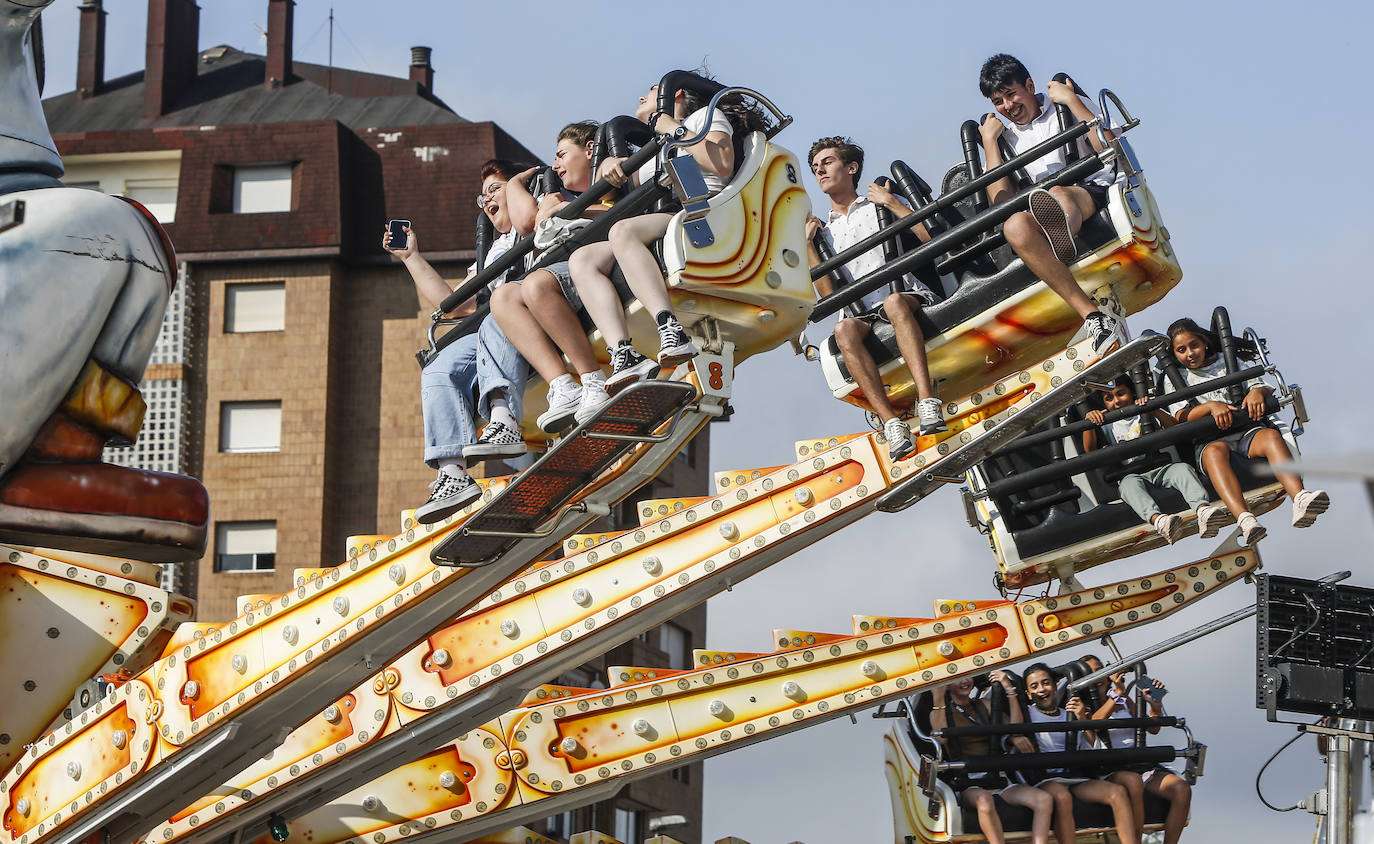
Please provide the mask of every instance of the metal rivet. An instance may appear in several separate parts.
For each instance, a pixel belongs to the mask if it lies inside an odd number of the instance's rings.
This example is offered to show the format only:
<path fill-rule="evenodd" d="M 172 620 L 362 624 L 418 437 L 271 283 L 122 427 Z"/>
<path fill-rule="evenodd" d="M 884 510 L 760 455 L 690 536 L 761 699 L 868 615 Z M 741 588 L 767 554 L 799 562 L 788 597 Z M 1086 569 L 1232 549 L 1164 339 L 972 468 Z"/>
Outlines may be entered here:
<path fill-rule="evenodd" d="M 737 539 L 739 535 L 739 531 L 734 522 L 727 521 L 719 526 L 719 533 L 726 541 L 733 541 Z"/>
<path fill-rule="evenodd" d="M 708 706 L 708 710 L 711 715 L 718 717 L 722 717 L 726 712 L 727 708 L 724 702 L 718 699 L 711 701 Z"/>
<path fill-rule="evenodd" d="M 377 812 L 381 805 L 381 801 L 376 796 L 368 795 L 362 801 L 362 808 L 369 813 L 373 813 Z"/>
<path fill-rule="evenodd" d="M 649 735 L 653 730 L 651 724 L 645 719 L 637 719 L 632 726 L 633 731 L 638 735 L 643 736 Z"/>
<path fill-rule="evenodd" d="M 862 673 L 866 676 L 871 678 L 877 676 L 882 672 L 879 666 L 874 660 L 866 660 L 861 667 Z"/>
<path fill-rule="evenodd" d="M 590 593 L 586 588 L 578 587 L 572 592 L 572 598 L 574 602 L 582 606 L 586 606 L 591 603 L 592 598 Z"/>
<path fill-rule="evenodd" d="M 231 665 L 233 670 L 241 674 L 246 672 L 248 666 L 246 658 L 240 654 L 234 654 L 231 660 Z"/>
<path fill-rule="evenodd" d="M 453 788 L 457 783 L 457 776 L 451 771 L 445 771 L 440 774 L 439 781 L 442 788 L 449 789 Z"/>
<path fill-rule="evenodd" d="M 67 763 L 66 770 L 67 775 L 73 779 L 80 779 L 82 770 L 80 762 L 74 760 Z"/>
<path fill-rule="evenodd" d="M 341 718 L 341 712 L 336 705 L 329 705 L 323 712 L 323 716 L 325 720 L 331 723 L 338 723 Z"/>
<path fill-rule="evenodd" d="M 519 633 L 519 627 L 517 623 L 514 619 L 506 619 L 501 622 L 499 627 L 501 634 L 509 638 L 515 638 Z"/>
<path fill-rule="evenodd" d="M 810 506 L 814 500 L 814 496 L 810 488 L 806 487 L 800 487 L 794 493 L 794 498 L 799 505 L 806 506 Z"/>
<path fill-rule="evenodd" d="M 332 605 L 335 612 L 342 616 L 347 616 L 349 609 L 349 602 L 347 597 L 343 596 L 339 596 L 334 598 Z"/>
<path fill-rule="evenodd" d="M 395 583 L 399 584 L 403 582 L 405 578 L 405 568 L 400 564 L 392 564 L 388 569 L 388 575 Z"/>
<path fill-rule="evenodd" d="M 802 692 L 801 688 L 795 681 L 786 681 L 782 687 L 782 691 L 785 696 L 791 698 L 797 698 L 801 696 Z"/>
<path fill-rule="evenodd" d="M 940 654 L 945 657 L 952 657 L 958 652 L 953 642 L 946 640 L 940 642 L 937 649 Z"/>
<path fill-rule="evenodd" d="M 656 576 L 660 574 L 662 570 L 662 565 L 659 558 L 655 556 L 650 556 L 641 563 L 646 573 L 652 576 Z"/>
<path fill-rule="evenodd" d="M 128 741 L 128 733 L 123 730 L 117 730 L 112 733 L 111 739 L 113 746 L 117 749 L 123 750 L 126 746 Z"/>
<path fill-rule="evenodd" d="M 16 808 L 20 814 L 27 816 L 29 814 L 31 806 L 30 801 L 26 798 L 19 798 L 16 802 Z"/>
<path fill-rule="evenodd" d="M 449 665 L 451 661 L 451 657 L 447 649 L 440 648 L 435 650 L 431 657 L 432 663 L 440 667 L 445 667 Z"/>
<path fill-rule="evenodd" d="M 292 646 L 296 645 L 299 638 L 299 632 L 295 625 L 286 625 L 282 631 L 282 636 L 287 643 Z"/>
<path fill-rule="evenodd" d="M 189 680 L 182 686 L 182 698 L 194 699 L 198 698 L 200 691 L 198 682 L 193 680 Z"/>

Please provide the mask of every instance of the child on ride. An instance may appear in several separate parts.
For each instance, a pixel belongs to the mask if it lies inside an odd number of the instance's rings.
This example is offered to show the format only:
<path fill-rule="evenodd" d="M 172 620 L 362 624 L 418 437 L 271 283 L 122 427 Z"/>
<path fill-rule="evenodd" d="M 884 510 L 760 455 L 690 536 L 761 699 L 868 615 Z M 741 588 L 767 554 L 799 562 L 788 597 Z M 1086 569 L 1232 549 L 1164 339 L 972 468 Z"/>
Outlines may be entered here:
<path fill-rule="evenodd" d="M 536 424 L 547 433 L 560 432 L 570 424 L 581 405 L 598 406 L 605 401 L 605 377 L 575 311 L 582 305 L 572 281 L 567 260 L 531 272 L 519 281 L 504 285 L 493 292 L 491 306 L 493 315 L 519 351 L 548 385 L 548 410 L 539 416 Z M 559 224 L 553 218 L 573 197 L 590 186 L 590 156 L 598 124 L 590 120 L 567 125 L 559 132 L 552 170 L 563 183 L 564 190 L 533 196 L 526 183 L 540 167 L 531 168 L 512 178 L 506 189 L 513 229 L 523 235 Z M 562 355 L 566 354 L 579 377 L 576 381 L 568 371 Z M 586 215 L 591 216 L 604 209 L 597 204 Z"/>
<path fill-rule="evenodd" d="M 425 439 L 425 462 L 439 472 L 427 501 L 416 510 L 416 520 L 424 525 L 440 521 L 479 497 L 482 490 L 466 470 L 466 462 L 519 456 L 527 451 L 519 427 L 527 365 L 493 318 L 486 318 L 478 328 L 446 346 L 423 368 L 421 397 Z M 516 236 L 507 213 L 505 187 L 516 172 L 515 166 L 507 160 L 493 159 L 482 164 L 479 204 L 500 236 L 491 244 L 486 260 L 494 260 L 514 245 Z M 421 296 L 437 308 L 454 290 L 420 253 L 417 234 L 408 227 L 405 248 L 392 248 L 390 229 L 385 229 L 381 247 L 403 262 Z M 450 316 L 467 316 L 476 310 L 475 296 L 451 311 Z M 480 438 L 475 437 L 475 414 L 490 420 Z M 475 264 L 466 277 L 476 274 Z"/>
<path fill-rule="evenodd" d="M 651 213 L 619 221 L 611 227 L 607 242 L 582 246 L 571 258 L 573 280 L 611 355 L 612 372 L 605 384 L 610 396 L 644 377 L 652 377 L 661 368 L 672 369 L 700 353 L 672 310 L 667 285 L 650 245 L 664 237 L 673 213 Z M 705 138 L 684 151 L 695 159 L 712 197 L 724 188 L 733 173 L 735 160 L 732 136 L 762 124 L 758 114 L 733 98 L 708 114 L 698 94 L 684 87 L 673 94 L 673 114 L 657 113 L 658 85 L 653 85 L 640 99 L 634 116 L 650 125 L 656 133 L 673 135 L 681 127 L 687 137 L 694 137 L 707 128 Z M 646 311 L 654 315 L 660 342 L 656 361 L 644 357 L 633 347 L 621 302 L 609 275 L 618 263 L 629 287 Z M 619 187 L 631 180 L 621 167 L 624 159 L 612 157 L 603 161 L 597 176 Z M 638 184 L 653 177 L 655 170 L 650 163 L 633 176 Z M 580 420 L 595 412 L 595 408 L 578 407 Z"/>
<path fill-rule="evenodd" d="M 1177 420 L 1182 422 L 1211 415 L 1219 430 L 1231 428 L 1236 413 L 1242 412 L 1254 423 L 1243 430 L 1199 446 L 1195 452 L 1195 462 L 1207 475 L 1225 505 L 1236 518 L 1246 545 L 1253 545 L 1265 536 L 1266 530 L 1248 510 L 1240 484 L 1231 462 L 1231 454 L 1275 462 L 1292 461 L 1292 455 L 1277 429 L 1266 420 L 1265 403 L 1273 392 L 1262 380 L 1255 378 L 1242 384 L 1247 391 L 1239 406 L 1229 403 L 1224 387 L 1197 396 L 1198 404 L 1179 402 L 1169 408 Z M 1168 334 L 1174 358 L 1183 366 L 1182 374 L 1187 385 L 1201 384 L 1227 374 L 1217 337 L 1191 319 L 1182 318 L 1169 325 Z M 1330 506 L 1326 491 L 1305 489 L 1301 477 L 1290 473 L 1274 472 L 1292 502 L 1292 525 L 1303 529 L 1309 526 Z M 1258 351 L 1248 339 L 1237 338 L 1237 356 L 1243 359 L 1257 359 Z"/>
<path fill-rule="evenodd" d="M 1085 183 L 1033 190 L 1029 196 L 1028 211 L 1016 212 L 1002 225 L 1007 242 L 1030 270 L 1082 317 L 1093 344 L 1093 354 L 1101 356 L 1124 339 L 1124 328 L 1116 317 L 1100 311 L 1075 280 L 1067 265 L 1077 256 L 1073 238 L 1086 218 L 1105 208 L 1113 175 L 1101 169 Z M 1076 94 L 1072 80 L 1048 83 L 1045 95 L 1036 94 L 1035 85 L 1023 63 L 1008 54 L 997 54 L 988 59 L 981 68 L 979 83 L 982 94 L 989 99 L 997 112 L 987 114 L 980 131 L 987 169 L 1003 164 L 998 138 L 1006 133 L 1013 154 L 1021 153 L 1058 133 L 1054 104 L 1064 105 L 1082 122 L 1102 117 L 1092 104 Z M 1039 182 L 1067 166 L 1062 146 L 1026 165 L 1025 171 L 1033 182 Z M 1002 178 L 988 187 L 988 198 L 994 205 L 1015 193 L 1011 178 Z M 1083 156 L 1105 149 L 1095 132 L 1078 141 Z M 998 118 L 998 114 L 1010 121 L 1009 128 Z"/>
<path fill-rule="evenodd" d="M 1143 520 L 1149 524 L 1171 545 L 1182 537 L 1184 526 L 1184 513 L 1162 513 L 1154 494 L 1154 489 L 1171 488 L 1179 492 L 1191 508 L 1195 510 L 1201 539 L 1214 537 L 1228 520 L 1222 508 L 1213 506 L 1197 472 L 1192 466 L 1181 462 L 1172 462 L 1165 466 L 1126 475 L 1119 483 L 1120 498 Z M 1104 427 L 1089 429 L 1083 433 L 1084 452 L 1098 449 L 1099 437 L 1109 445 L 1136 439 L 1142 434 L 1141 416 L 1134 416 L 1116 420 Z M 1095 409 L 1086 413 L 1086 420 L 1098 426 L 1103 426 L 1105 413 L 1148 401 L 1148 397 L 1136 398 L 1134 387 L 1128 374 L 1118 378 L 1111 389 L 1099 393 L 1106 411 Z M 1150 414 L 1163 429 L 1176 424 L 1175 418 L 1161 410 L 1155 410 Z"/>
<path fill-rule="evenodd" d="M 1061 782 L 1047 782 L 1038 787 L 1020 783 L 1010 783 L 999 773 L 968 775 L 969 785 L 959 792 L 960 802 L 977 812 L 980 828 L 990 844 L 1003 844 L 1006 838 L 994 801 L 999 796 L 1007 803 L 1024 807 L 1032 811 L 1031 841 L 1035 844 L 1048 844 L 1052 818 L 1059 841 L 1075 841 L 1071 794 Z M 976 680 L 970 675 L 937 689 L 930 719 L 931 730 L 992 723 L 993 713 L 988 702 L 971 696 Z M 990 755 L 992 748 L 989 736 L 972 736 L 960 738 L 939 738 L 955 759 Z M 1008 700 L 1015 701 L 1019 693 L 1007 672 L 995 670 L 988 674 L 989 681 L 1001 684 Z M 1022 753 L 1034 752 L 1029 737 L 1018 735 L 1009 737 L 1011 744 Z M 1018 702 L 1007 708 L 1008 723 L 1018 724 L 1024 721 L 1021 706 Z"/>
<path fill-rule="evenodd" d="M 1107 780 L 1071 776 L 1064 768 L 1046 770 L 1047 777 L 1036 785 L 1043 788 L 1046 782 L 1063 782 L 1071 793 L 1084 801 L 1108 805 L 1112 810 L 1116 832 L 1121 844 L 1140 844 L 1141 839 L 1137 828 L 1129 795 L 1125 787 Z M 1085 719 L 1090 715 L 1081 696 L 1071 696 L 1061 707 L 1056 701 L 1059 677 L 1045 663 L 1035 663 L 1023 674 L 1030 705 L 1027 709 L 1028 720 L 1034 724 Z M 1067 749 L 1069 731 L 1034 733 L 1039 752 L 1061 752 Z M 1091 746 L 1092 738 L 1084 732 L 1078 732 L 1078 749 Z M 1069 836 L 1068 841 L 1077 840 Z"/>
<path fill-rule="evenodd" d="M 899 417 L 885 390 L 877 364 L 864 342 L 878 320 L 892 324 L 901 354 L 913 378 L 918 394 L 917 410 L 921 436 L 947 431 L 928 371 L 924 336 L 916 317 L 922 307 L 936 303 L 937 295 L 910 273 L 903 278 L 906 290 L 892 294 L 876 290 L 861 299 L 866 312 L 861 316 L 841 319 L 835 326 L 835 339 L 849 370 L 870 406 L 883 424 L 891 459 L 900 460 L 916 448 L 909 424 Z M 863 163 L 863 150 L 848 138 L 836 136 L 818 139 L 810 148 L 810 165 L 821 189 L 832 201 L 826 222 L 812 216 L 807 223 L 808 256 L 813 267 L 821 261 L 812 240 L 819 231 L 837 253 L 879 230 L 878 205 L 888 208 L 896 219 L 911 213 L 889 190 L 876 183 L 869 183 L 866 197 L 856 194 Z M 877 245 L 844 265 L 851 282 L 883 266 L 883 248 Z M 818 293 L 824 297 L 835 291 L 829 276 L 815 280 Z M 911 228 L 921 240 L 930 240 L 925 225 L 918 223 Z"/>

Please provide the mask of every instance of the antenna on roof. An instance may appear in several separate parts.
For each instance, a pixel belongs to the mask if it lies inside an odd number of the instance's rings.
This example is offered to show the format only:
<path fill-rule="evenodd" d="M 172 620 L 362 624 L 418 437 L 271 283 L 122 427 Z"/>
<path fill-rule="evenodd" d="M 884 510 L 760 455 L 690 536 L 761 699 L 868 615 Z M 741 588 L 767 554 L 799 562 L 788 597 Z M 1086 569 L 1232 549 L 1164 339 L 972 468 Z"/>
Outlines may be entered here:
<path fill-rule="evenodd" d="M 255 22 L 252 25 L 254 29 L 258 32 L 258 43 L 261 44 L 266 42 L 268 38 L 268 34 L 266 30 Z"/>
<path fill-rule="evenodd" d="M 334 7 L 331 1 L 328 23 L 328 39 L 327 82 L 327 92 L 332 94 L 332 69 L 333 65 L 332 58 L 333 31 L 334 25 Z"/>

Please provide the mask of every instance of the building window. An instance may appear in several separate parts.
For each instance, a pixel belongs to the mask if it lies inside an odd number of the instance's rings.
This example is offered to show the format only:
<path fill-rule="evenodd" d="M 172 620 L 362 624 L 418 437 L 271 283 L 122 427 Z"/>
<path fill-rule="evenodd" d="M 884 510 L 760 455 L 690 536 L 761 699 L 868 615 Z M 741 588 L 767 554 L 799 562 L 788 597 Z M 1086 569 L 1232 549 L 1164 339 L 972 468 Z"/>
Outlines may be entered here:
<path fill-rule="evenodd" d="M 223 522 L 216 525 L 216 552 L 214 560 L 214 571 L 219 572 L 252 571 L 270 571 L 275 569 L 275 561 L 277 533 L 275 521 L 252 521 L 248 522 Z"/>
<path fill-rule="evenodd" d="M 614 824 L 615 828 L 613 835 L 617 840 L 624 842 L 632 842 L 641 841 L 644 836 L 644 813 L 631 809 L 616 807 Z"/>
<path fill-rule="evenodd" d="M 225 402 L 221 404 L 220 425 L 220 451 L 231 453 L 280 451 L 281 433 L 281 401 Z"/>
<path fill-rule="evenodd" d="M 246 165 L 233 167 L 232 213 L 261 213 L 292 211 L 292 164 L 273 164 L 269 165 Z"/>
<path fill-rule="evenodd" d="M 549 817 L 546 822 L 545 833 L 550 836 L 562 839 L 570 839 L 574 833 L 573 820 L 573 811 L 568 811 Z"/>
<path fill-rule="evenodd" d="M 228 284 L 225 289 L 225 318 L 224 331 L 228 333 L 275 332 L 284 330 L 285 303 L 284 282 L 277 282 Z"/>
<path fill-rule="evenodd" d="M 690 765 L 683 765 L 676 768 L 671 769 L 669 773 L 672 780 L 684 784 L 690 784 L 691 780 L 690 773 Z"/>
<path fill-rule="evenodd" d="M 662 625 L 661 630 L 660 649 L 669 657 L 669 667 L 676 670 L 687 670 L 692 668 L 692 641 L 691 632 L 671 621 Z"/>
<path fill-rule="evenodd" d="M 174 223 L 176 208 L 178 184 L 176 178 L 125 179 L 124 191 L 125 195 L 137 201 L 149 210 L 160 223 Z"/>

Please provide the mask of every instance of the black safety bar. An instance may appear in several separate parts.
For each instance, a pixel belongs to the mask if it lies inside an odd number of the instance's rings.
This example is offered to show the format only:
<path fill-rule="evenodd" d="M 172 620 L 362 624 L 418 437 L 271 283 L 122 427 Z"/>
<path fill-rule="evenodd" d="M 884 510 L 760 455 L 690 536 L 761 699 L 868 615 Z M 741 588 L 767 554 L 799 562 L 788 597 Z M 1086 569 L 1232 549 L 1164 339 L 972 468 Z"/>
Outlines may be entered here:
<path fill-rule="evenodd" d="M 825 238 L 822 232 L 818 231 L 811 241 L 820 259 L 824 261 L 832 257 L 834 253 L 829 243 Z M 836 291 L 851 283 L 841 268 L 837 268 L 828 273 Z M 856 318 L 862 316 L 864 311 L 861 303 L 856 302 L 846 306 L 845 311 L 848 316 Z"/>
<path fill-rule="evenodd" d="M 676 92 L 681 89 L 691 90 L 708 100 L 727 86 L 689 71 L 675 70 L 669 72 L 662 77 L 658 85 L 658 100 L 656 108 L 657 113 L 673 115 L 675 110 L 675 100 Z"/>
<path fill-rule="evenodd" d="M 1012 215 L 1026 208 L 1028 196 L 1032 190 L 1077 183 L 1103 168 L 1103 159 L 1092 156 L 1058 171 L 1037 185 L 1030 186 L 993 208 L 940 234 L 893 262 L 877 269 L 847 288 L 821 300 L 812 311 L 808 321 L 818 322 L 891 280 L 924 266 L 933 265 L 938 257 L 953 247 L 999 225 Z M 986 173 L 979 180 L 950 193 L 897 221 L 894 225 L 909 227 L 926 219 L 982 186 L 979 182 L 990 177 L 1001 177 L 1011 170 L 1003 170 L 1004 165 Z M 817 277 L 833 268 L 832 262 L 846 263 L 891 236 L 890 232 L 881 230 L 812 269 L 812 278 Z M 1055 139 L 1049 139 L 1026 153 L 1029 157 Z M 1086 132 L 1088 124 L 1079 124 L 1069 131 Z M 1019 157 L 1008 164 L 1015 164 Z"/>
<path fill-rule="evenodd" d="M 979 180 L 984 172 L 981 154 L 981 138 L 979 122 L 974 120 L 967 120 L 960 126 L 960 138 L 966 171 L 971 182 Z M 973 198 L 975 213 L 981 213 L 990 206 L 990 200 L 985 187 L 977 191 Z"/>
<path fill-rule="evenodd" d="M 632 153 L 631 146 L 641 147 L 651 142 L 654 137 L 653 130 L 637 118 L 629 115 L 619 115 L 599 125 L 594 141 L 592 161 L 592 173 L 598 172 L 603 161 L 609 158 L 628 158 Z"/>
<path fill-rule="evenodd" d="M 1232 425 L 1224 431 L 1218 429 L 1211 415 L 1187 421 L 1159 431 L 1059 462 L 1019 472 L 1010 477 L 991 482 L 987 486 L 988 495 L 1003 496 L 1108 465 L 1117 464 L 1126 459 L 1184 441 L 1214 433 L 1221 435 L 1245 430 L 1256 425 L 1242 410 L 1234 415 Z"/>
<path fill-rule="evenodd" d="M 1236 340 L 1232 332 L 1228 310 L 1223 306 L 1219 306 L 1214 309 L 1212 316 L 1212 329 L 1218 339 L 1226 373 L 1233 373 L 1237 371 L 1238 367 Z M 1227 387 L 1226 393 L 1229 404 L 1239 405 L 1244 397 L 1244 392 L 1238 382 Z"/>
<path fill-rule="evenodd" d="M 1051 752 L 1024 754 L 1019 753 L 997 756 L 971 756 L 959 761 L 941 763 L 940 769 L 948 771 L 962 771 L 967 773 L 1032 769 L 1059 769 L 1121 767 L 1138 764 L 1174 762 L 1178 757 L 1178 750 L 1167 746 L 1146 746 L 1130 748 Z"/>
<path fill-rule="evenodd" d="M 900 230 L 891 237 L 884 240 L 882 244 L 883 262 L 888 263 L 897 259 L 902 253 L 900 246 Z M 880 230 L 887 227 L 894 221 L 894 217 L 890 209 L 878 203 L 874 203 L 875 212 Z M 902 277 L 896 277 L 890 282 L 889 289 L 891 293 L 901 293 L 904 288 Z M 896 187 L 892 180 L 884 176 L 878 176 L 874 183 L 890 190 Z"/>
<path fill-rule="evenodd" d="M 1077 119 L 1066 106 L 1059 104 L 1054 104 L 1058 124 L 1061 131 L 1065 130 L 1076 123 Z M 1080 158 L 1080 152 L 1076 143 L 1066 145 L 1065 150 L 1066 163 L 1072 163 Z M 1061 72 L 1054 75 L 1052 81 L 1063 84 L 1071 80 L 1066 73 Z M 1087 97 L 1075 81 L 1073 90 L 1081 97 Z M 1048 92 L 1045 96 L 1048 100 Z"/>
<path fill-rule="evenodd" d="M 1265 374 L 1265 367 L 1257 365 L 1231 375 L 1224 376 L 1199 384 L 1191 385 L 1150 400 L 1140 405 L 1131 405 L 1104 413 L 1104 425 L 1121 419 L 1147 414 L 1171 404 L 1235 383 L 1239 383 Z M 994 456 L 1002 455 L 1051 442 L 1059 441 L 1097 426 L 1086 419 L 1070 424 L 1030 433 L 1018 438 L 995 452 Z"/>
<path fill-rule="evenodd" d="M 1180 719 L 1175 716 L 1160 716 L 1156 717 L 1063 720 L 1054 722 L 983 724 L 953 726 L 931 732 L 933 736 L 939 738 L 953 738 L 981 736 L 1026 735 L 1031 734 L 1105 729 L 1144 728 L 1168 728 L 1180 726 Z"/>

